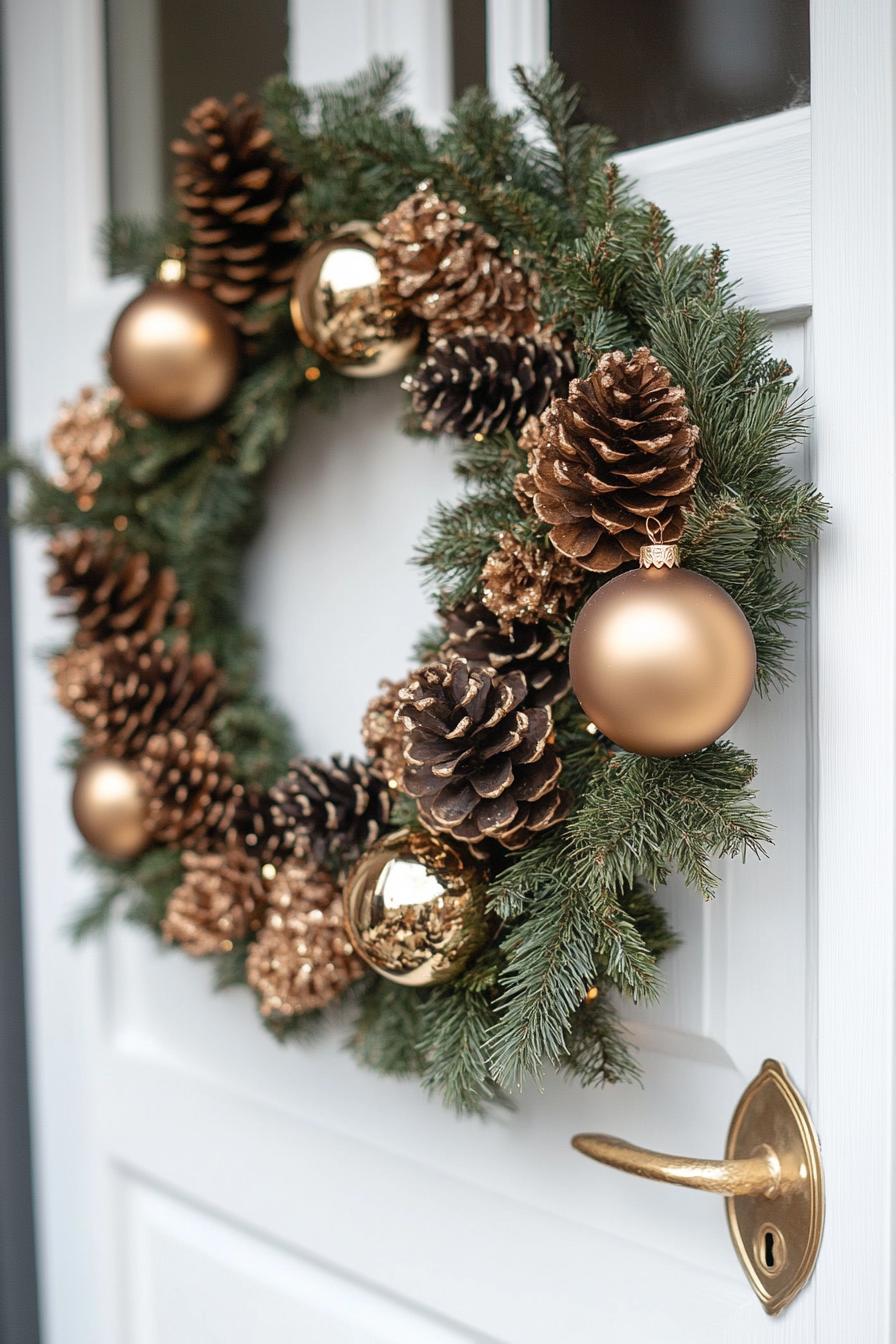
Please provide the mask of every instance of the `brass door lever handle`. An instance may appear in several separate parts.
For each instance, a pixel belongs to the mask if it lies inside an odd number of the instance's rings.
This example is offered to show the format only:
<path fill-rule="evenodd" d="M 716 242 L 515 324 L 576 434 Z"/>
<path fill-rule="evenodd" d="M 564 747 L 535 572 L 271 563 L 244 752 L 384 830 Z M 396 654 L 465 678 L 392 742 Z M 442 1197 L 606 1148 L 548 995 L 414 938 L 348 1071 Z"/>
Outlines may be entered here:
<path fill-rule="evenodd" d="M 722 1194 L 726 1199 L 728 1222 L 735 1250 L 753 1288 L 768 1314 L 776 1314 L 798 1294 L 812 1274 L 820 1245 L 824 1212 L 823 1180 L 819 1145 L 806 1105 L 778 1061 L 766 1060 L 758 1076 L 750 1083 L 738 1103 L 729 1130 L 724 1160 L 704 1160 L 670 1155 L 646 1149 L 605 1134 L 579 1134 L 571 1142 L 578 1151 L 606 1165 L 645 1178 Z"/>

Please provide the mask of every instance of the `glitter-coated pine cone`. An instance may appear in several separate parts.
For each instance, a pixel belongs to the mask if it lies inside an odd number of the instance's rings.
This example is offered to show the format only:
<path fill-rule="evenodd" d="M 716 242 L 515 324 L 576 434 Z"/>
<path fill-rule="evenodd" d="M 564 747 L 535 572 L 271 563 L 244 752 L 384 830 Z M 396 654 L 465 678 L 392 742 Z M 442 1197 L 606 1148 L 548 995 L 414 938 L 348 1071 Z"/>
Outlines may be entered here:
<path fill-rule="evenodd" d="M 182 878 L 169 899 L 161 928 L 165 941 L 178 943 L 190 955 L 203 956 L 227 952 L 261 926 L 267 899 L 258 864 L 241 849 L 226 849 L 222 852 L 204 853 L 188 850 L 181 855 Z"/>
<path fill-rule="evenodd" d="M 91 510 L 102 481 L 102 465 L 121 438 L 121 430 L 115 415 L 122 399 L 118 388 L 110 387 L 98 390 L 85 386 L 75 401 L 61 405 L 50 435 L 50 444 L 60 461 L 60 471 L 56 482 L 61 488 L 75 495 L 79 508 L 84 511 Z"/>
<path fill-rule="evenodd" d="M 444 614 L 446 638 L 443 648 L 445 654 L 457 655 L 473 665 L 487 666 L 500 673 L 519 671 L 524 675 L 527 688 L 526 703 L 535 706 L 551 706 L 569 690 L 569 673 L 567 652 L 550 625 L 543 621 L 534 622 L 512 619 L 503 626 L 497 615 L 482 603 L 474 600 Z"/>
<path fill-rule="evenodd" d="M 381 679 L 379 693 L 369 702 L 362 721 L 361 732 L 371 771 L 393 788 L 400 788 L 404 770 L 403 742 L 404 730 L 395 718 L 399 703 L 399 692 L 405 683 Z"/>
<path fill-rule="evenodd" d="M 189 284 L 209 293 L 227 308 L 233 321 L 247 334 L 263 330 L 270 320 L 259 312 L 285 299 L 298 261 L 301 230 L 289 211 L 290 198 L 301 186 L 301 178 L 288 166 L 262 121 L 261 109 L 241 93 L 228 106 L 214 98 L 206 98 L 191 111 L 184 124 L 185 134 L 171 145 L 179 160 L 173 184 L 190 234 L 186 258 Z"/>
<path fill-rule="evenodd" d="M 540 414 L 553 396 L 564 394 L 575 369 L 571 351 L 557 336 L 509 336 L 460 333 L 435 340 L 417 370 L 405 379 L 403 386 L 411 395 L 411 408 L 420 418 L 421 428 L 428 432 L 449 434 L 466 439 L 519 429 L 529 417 Z"/>
<path fill-rule="evenodd" d="M 119 635 L 101 644 L 71 649 L 51 663 L 59 701 L 82 725 L 85 750 L 119 757 L 140 755 L 153 735 L 178 729 L 189 736 L 206 729 L 219 702 L 221 691 L 220 675 L 212 658 L 207 652 L 192 654 L 184 637 L 176 639 L 169 648 L 161 639 Z"/>
<path fill-rule="evenodd" d="M 561 762 L 552 741 L 553 729 L 551 709 L 526 705 L 526 679 L 519 671 L 500 676 L 489 667 L 473 667 L 460 657 L 445 663 L 430 664 L 402 691 L 400 717 L 406 730 L 404 790 L 417 800 L 419 818 L 428 829 L 444 833 L 483 853 L 492 841 L 510 850 L 522 849 L 533 837 L 562 819 L 568 803 L 560 786 Z"/>
<path fill-rule="evenodd" d="M 454 332 L 485 331 L 493 334 L 526 335 L 537 330 L 538 281 L 500 254 L 497 240 L 465 217 L 465 209 L 455 201 L 444 201 L 426 184 L 404 200 L 381 220 L 377 228 L 383 239 L 377 254 L 384 302 L 394 309 L 408 311 L 427 322 L 431 339 Z"/>
<path fill-rule="evenodd" d="M 260 1013 L 267 1018 L 287 1018 L 324 1007 L 342 995 L 364 972 L 363 962 L 354 952 L 345 930 L 342 902 L 333 881 L 326 872 L 309 861 L 290 861 L 280 869 L 268 892 L 268 911 L 263 929 L 249 948 L 246 969 L 246 981 L 258 993 Z"/>
<path fill-rule="evenodd" d="M 508 531 L 498 534 L 498 546 L 487 559 L 480 578 L 483 604 L 496 616 L 503 631 L 512 631 L 514 620 L 528 623 L 555 620 L 564 616 L 576 605 L 581 595 L 584 578 L 582 568 L 549 545 L 521 541 Z"/>
<path fill-rule="evenodd" d="M 61 533 L 53 537 L 46 549 L 55 566 L 46 583 L 50 595 L 65 601 L 64 616 L 75 617 L 78 627 L 74 641 L 83 646 L 100 642 L 114 635 L 136 633 L 151 637 L 158 635 L 169 623 L 184 625 L 190 616 L 186 604 L 177 602 L 177 582 L 173 569 L 166 567 L 153 571 L 149 557 L 145 552 L 134 552 L 112 535 L 91 530 L 76 530 Z"/>
<path fill-rule="evenodd" d="M 353 859 L 358 853 L 376 840 L 389 819 L 391 802 L 388 785 L 370 771 L 364 763 L 354 758 L 344 761 L 335 756 L 329 763 L 299 759 L 293 762 L 288 772 L 269 792 L 272 820 L 282 833 L 286 842 L 297 852 L 306 849 L 318 863 L 327 857 L 340 862 Z"/>
<path fill-rule="evenodd" d="M 178 729 L 150 737 L 139 759 L 140 770 L 146 782 L 148 797 L 148 824 L 156 844 L 179 845 L 201 851 L 219 843 L 221 834 L 227 829 L 234 802 L 234 785 L 231 775 L 232 761 L 218 749 L 206 732 L 189 735 Z"/>
<path fill-rule="evenodd" d="M 532 475 L 536 448 L 540 446 L 544 430 L 541 416 L 531 416 L 524 424 L 518 439 L 519 446 L 527 455 L 527 469 L 517 474 L 514 481 L 513 493 L 523 513 L 530 515 L 534 513 L 534 498 L 536 487 Z"/>
<path fill-rule="evenodd" d="M 649 543 L 647 523 L 650 518 L 660 525 L 664 542 L 675 542 L 682 536 L 686 509 L 702 463 L 697 450 L 698 429 L 690 424 L 684 389 L 672 385 L 671 375 L 645 347 L 628 356 L 618 350 L 602 356 L 595 372 L 585 379 L 574 379 L 565 398 L 556 398 L 543 414 L 544 435 L 533 451 L 534 508 L 540 519 L 551 525 L 550 538 L 558 550 L 589 571 L 605 573 L 638 559 L 641 545 Z"/>

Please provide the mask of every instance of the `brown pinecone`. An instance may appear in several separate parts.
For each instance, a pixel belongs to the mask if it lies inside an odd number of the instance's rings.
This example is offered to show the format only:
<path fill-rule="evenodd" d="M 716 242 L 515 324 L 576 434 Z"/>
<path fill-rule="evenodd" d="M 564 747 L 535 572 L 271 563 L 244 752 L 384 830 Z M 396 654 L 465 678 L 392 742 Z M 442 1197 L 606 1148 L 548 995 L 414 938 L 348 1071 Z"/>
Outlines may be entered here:
<path fill-rule="evenodd" d="M 226 952 L 260 927 L 267 899 L 258 864 L 241 849 L 228 849 L 218 853 L 199 853 L 190 849 L 181 854 L 182 880 L 169 899 L 161 930 L 166 941 L 179 943 L 191 956 L 202 956 Z"/>
<path fill-rule="evenodd" d="M 460 657 L 429 666 L 401 692 L 401 719 L 406 730 L 404 789 L 417 800 L 420 820 L 431 830 L 448 834 L 478 850 L 492 840 L 511 850 L 523 848 L 534 834 L 554 825 L 565 815 L 566 799 L 558 783 L 562 765 L 552 742 L 553 726 L 550 708 L 525 706 L 527 687 L 524 675 L 516 670 L 502 677 L 487 667 L 473 667 Z"/>
<path fill-rule="evenodd" d="M 297 759 L 287 773 L 270 791 L 272 821 L 295 851 L 306 850 L 318 863 L 329 857 L 341 862 L 353 858 L 376 840 L 389 819 L 391 802 L 388 786 L 355 757 L 344 761 L 335 757 L 328 763 Z"/>
<path fill-rule="evenodd" d="M 368 756 L 370 770 L 391 787 L 400 789 L 404 768 L 403 743 L 403 728 L 396 721 L 395 715 L 399 705 L 399 692 L 408 681 L 398 682 L 382 679 L 379 684 L 380 692 L 369 702 L 362 721 L 361 734 Z"/>
<path fill-rule="evenodd" d="M 62 403 L 50 435 L 51 447 L 60 459 L 61 471 L 56 482 L 62 489 L 75 495 L 79 509 L 87 511 L 92 508 L 102 481 L 101 465 L 121 438 L 121 429 L 114 416 L 122 397 L 117 388 L 108 387 L 98 391 L 85 386 L 74 403 Z"/>
<path fill-rule="evenodd" d="M 276 807 L 268 791 L 237 785 L 234 792 L 234 803 L 226 834 L 227 844 L 241 847 L 262 867 L 264 876 L 269 877 L 268 867 L 276 869 L 284 862 L 295 858 L 303 849 L 294 830 L 287 834 L 274 820 L 272 814 Z"/>
<path fill-rule="evenodd" d="M 698 429 L 690 424 L 684 390 L 671 384 L 671 375 L 645 347 L 628 357 L 619 350 L 602 356 L 595 372 L 586 379 L 573 380 L 566 398 L 555 399 L 543 414 L 544 435 L 533 451 L 534 508 L 541 519 L 551 525 L 550 538 L 557 549 L 590 571 L 607 572 L 638 558 L 641 545 L 649 542 L 647 520 L 655 519 L 666 543 L 679 540 L 684 527 L 685 511 L 701 465 L 697 449 Z"/>
<path fill-rule="evenodd" d="M 465 219 L 465 209 L 455 201 L 445 202 L 427 185 L 408 197 L 382 219 L 378 227 L 382 240 L 377 256 L 385 306 L 407 311 L 427 321 L 431 339 L 457 331 L 481 330 L 495 334 L 527 335 L 537 330 L 537 280 L 500 255 L 497 240 L 479 226 Z"/>
<path fill-rule="evenodd" d="M 264 1017 L 285 1018 L 324 1007 L 339 996 L 363 974 L 363 965 L 345 933 L 342 903 L 331 877 L 312 863 L 292 861 L 282 867 L 270 887 L 267 919 L 262 930 L 249 949 L 246 968 L 246 981 L 259 995 L 259 1010 Z"/>
<path fill-rule="evenodd" d="M 145 552 L 134 552 L 112 535 L 88 530 L 64 532 L 52 538 L 46 550 L 56 566 L 46 582 L 50 595 L 68 600 L 64 616 L 73 617 L 79 622 L 75 642 L 82 645 L 95 644 L 115 635 L 137 633 L 151 637 L 158 635 L 170 622 L 183 626 L 190 617 L 187 603 L 177 603 L 177 582 L 173 569 L 166 567 L 153 572 L 149 557 Z"/>
<path fill-rule="evenodd" d="M 444 614 L 446 634 L 444 653 L 457 655 L 472 665 L 487 666 L 502 674 L 517 670 L 523 674 L 527 687 L 526 703 L 533 706 L 551 706 L 564 696 L 569 688 L 569 672 L 567 652 L 548 623 L 512 620 L 503 628 L 497 616 L 482 603 L 474 600 Z"/>
<path fill-rule="evenodd" d="M 511 632 L 514 620 L 530 623 L 557 619 L 567 614 L 577 603 L 581 595 L 584 576 L 580 567 L 552 547 L 532 542 L 519 541 L 512 533 L 504 531 L 497 536 L 498 546 L 487 558 L 481 574 L 482 602 L 497 618 L 502 631 Z"/>
<path fill-rule="evenodd" d="M 121 757 L 140 755 L 153 735 L 178 729 L 190 736 L 206 728 L 219 702 L 221 689 L 219 672 L 208 653 L 191 654 L 186 638 L 180 637 L 168 649 L 161 639 L 149 640 L 142 635 L 118 636 L 104 643 L 70 650 L 52 661 L 59 703 L 76 717 L 84 729 L 84 749 Z"/>
<path fill-rule="evenodd" d="M 421 417 L 421 426 L 426 432 L 450 434 L 466 439 L 519 429 L 530 416 L 538 416 L 553 396 L 564 394 L 575 369 L 571 351 L 557 336 L 492 336 L 488 334 L 458 334 L 439 338 L 430 347 L 418 369 L 404 380 L 403 388 L 411 394 L 411 409 Z"/>
<path fill-rule="evenodd" d="M 227 755 L 219 751 L 207 733 L 201 731 L 190 736 L 178 729 L 150 736 L 139 760 L 140 769 L 149 789 L 148 824 L 155 843 L 204 850 L 217 841 L 227 828 L 234 801 L 234 785 L 230 773 L 232 763 Z"/>
<path fill-rule="evenodd" d="M 271 132 L 262 124 L 262 110 L 241 93 L 227 106 L 214 98 L 206 98 L 191 111 L 185 122 L 186 137 L 173 141 L 172 150 L 180 158 L 173 183 L 191 234 L 186 258 L 189 283 L 209 292 L 227 308 L 234 322 L 246 333 L 262 331 L 270 321 L 246 310 L 272 305 L 285 297 L 298 262 L 301 229 L 289 213 L 289 199 L 301 186 L 301 179 L 288 165 L 274 144 Z"/>
<path fill-rule="evenodd" d="M 540 445 L 543 433 L 542 416 L 531 416 L 524 424 L 518 440 L 520 448 L 527 454 L 528 463 L 526 471 L 517 474 L 514 481 L 513 493 L 522 511 L 527 514 L 534 513 L 534 496 L 536 488 L 532 475 L 536 448 Z"/>

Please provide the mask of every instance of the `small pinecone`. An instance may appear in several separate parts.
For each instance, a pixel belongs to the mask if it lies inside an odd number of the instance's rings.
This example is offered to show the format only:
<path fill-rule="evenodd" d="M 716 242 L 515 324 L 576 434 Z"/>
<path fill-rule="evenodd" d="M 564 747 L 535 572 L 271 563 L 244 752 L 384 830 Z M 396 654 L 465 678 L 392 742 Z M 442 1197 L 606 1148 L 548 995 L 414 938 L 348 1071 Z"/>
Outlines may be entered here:
<path fill-rule="evenodd" d="M 154 638 L 170 623 L 184 625 L 190 616 L 186 603 L 177 603 L 177 582 L 173 569 L 166 567 L 154 572 L 146 552 L 133 552 L 114 537 L 89 530 L 65 532 L 54 537 L 46 548 L 55 565 L 46 585 L 51 596 L 66 599 L 67 605 L 64 615 L 78 620 L 76 643 L 84 645 L 100 642 L 114 635 L 137 633 Z"/>
<path fill-rule="evenodd" d="M 517 431 L 530 416 L 538 416 L 553 396 L 565 394 L 575 368 L 570 350 L 556 336 L 518 337 L 460 334 L 437 339 L 416 371 L 405 379 L 404 389 L 410 393 L 412 410 L 421 417 L 421 426 L 426 432 L 450 434 L 467 440 L 477 434 L 487 436 L 506 430 Z"/>
<path fill-rule="evenodd" d="M 178 943 L 192 956 L 203 956 L 227 952 L 260 927 L 267 899 L 257 862 L 240 849 L 229 849 L 219 853 L 200 853 L 188 849 L 181 857 L 182 880 L 169 899 L 161 928 L 165 941 Z"/>
<path fill-rule="evenodd" d="M 537 490 L 532 475 L 535 458 L 535 451 L 541 443 L 543 432 L 542 417 L 532 416 L 525 422 L 518 440 L 520 448 L 527 454 L 528 462 L 527 470 L 516 475 L 513 488 L 514 495 L 523 513 L 531 515 L 534 511 L 534 496 Z"/>
<path fill-rule="evenodd" d="M 258 993 L 261 1016 L 273 1018 L 286 1018 L 325 1007 L 362 975 L 364 969 L 345 932 L 342 903 L 333 881 L 326 872 L 310 863 L 292 861 L 282 868 L 270 886 L 267 922 L 249 949 L 246 968 L 247 983 Z"/>
<path fill-rule="evenodd" d="M 79 509 L 87 511 L 92 508 L 102 481 L 101 465 L 122 435 L 114 414 L 120 403 L 121 395 L 117 388 L 111 387 L 98 391 L 85 386 L 74 403 L 62 403 L 50 435 L 51 447 L 60 459 L 61 471 L 56 481 L 60 488 L 75 495 Z"/>
<path fill-rule="evenodd" d="M 329 857 L 342 861 L 352 858 L 375 841 L 388 821 L 391 809 L 391 801 L 388 786 L 357 759 L 351 758 L 344 762 L 335 756 L 329 764 L 299 759 L 293 763 L 287 773 L 270 791 L 272 821 L 295 851 L 306 850 L 318 863 Z"/>
<path fill-rule="evenodd" d="M 399 705 L 399 692 L 407 682 L 394 682 L 383 678 L 380 682 L 380 693 L 369 702 L 362 721 L 361 734 L 369 759 L 370 770 L 391 787 L 401 788 L 404 768 L 403 743 L 403 729 L 396 721 L 395 715 Z"/>
<path fill-rule="evenodd" d="M 242 93 L 228 106 L 213 98 L 206 98 L 191 111 L 185 122 L 186 137 L 173 141 L 172 150 L 180 158 L 173 183 L 191 234 L 186 258 L 190 284 L 209 292 L 228 309 L 233 321 L 247 333 L 263 330 L 268 323 L 254 312 L 249 319 L 246 309 L 272 305 L 285 297 L 298 261 L 301 230 L 289 214 L 289 199 L 301 186 L 301 178 L 291 170 L 273 142 L 272 134 L 262 123 L 262 111 Z"/>
<path fill-rule="evenodd" d="M 138 762 L 149 792 L 148 824 L 155 842 L 164 845 L 179 845 L 196 850 L 206 850 L 226 830 L 234 800 L 234 785 L 230 773 L 232 763 L 227 755 L 219 751 L 207 733 L 199 732 L 191 736 L 177 729 L 150 737 Z"/>
<path fill-rule="evenodd" d="M 406 198 L 378 225 L 382 240 L 377 256 L 385 305 L 411 312 L 428 323 L 430 337 L 475 329 L 495 334 L 528 335 L 538 329 L 537 307 L 538 289 L 536 276 L 527 276 L 518 266 L 500 256 L 496 239 L 464 217 L 464 208 L 455 201 L 445 202 L 427 185 Z"/>
<path fill-rule="evenodd" d="M 551 706 L 564 696 L 569 688 L 569 672 L 567 652 L 549 625 L 540 621 L 511 620 L 503 629 L 497 616 L 481 602 L 471 601 L 445 614 L 446 641 L 443 647 L 445 655 L 455 654 L 472 665 L 487 666 L 502 674 L 517 670 L 523 674 L 527 686 L 526 703 L 533 706 Z"/>
<path fill-rule="evenodd" d="M 498 548 L 488 556 L 481 575 L 482 602 L 497 618 L 502 631 L 512 631 L 514 621 L 530 623 L 557 619 L 565 615 L 577 604 L 582 591 L 584 575 L 580 567 L 552 547 L 518 540 L 510 531 L 498 534 Z"/>
<path fill-rule="evenodd" d="M 478 850 L 492 840 L 513 851 L 525 847 L 532 835 L 553 825 L 565 815 L 566 799 L 560 787 L 561 762 L 552 743 L 553 726 L 550 708 L 525 706 L 526 680 L 518 670 L 501 677 L 489 667 L 473 667 L 460 657 L 429 666 L 401 692 L 401 719 L 406 730 L 404 790 L 417 800 L 420 819 L 431 830 L 446 833 Z"/>
<path fill-rule="evenodd" d="M 226 834 L 226 840 L 229 845 L 242 847 L 262 868 L 272 864 L 275 869 L 286 861 L 294 859 L 303 849 L 294 830 L 287 833 L 274 820 L 275 805 L 268 791 L 237 785 L 234 792 L 234 803 Z"/>
<path fill-rule="evenodd" d="M 649 542 L 647 520 L 655 519 L 666 543 L 682 537 L 686 508 L 701 465 L 697 449 L 698 429 L 690 424 L 684 390 L 671 384 L 671 374 L 643 347 L 630 358 L 618 350 L 601 357 L 597 370 L 586 379 L 573 380 L 566 398 L 555 399 L 543 414 L 544 435 L 533 453 L 534 506 L 539 518 L 551 525 L 550 538 L 558 550 L 589 571 L 608 572 L 639 557 L 640 546 Z"/>
<path fill-rule="evenodd" d="M 138 636 L 117 636 L 102 644 L 70 650 L 52 661 L 59 702 L 78 719 L 84 730 L 84 749 L 121 757 L 140 755 L 153 735 L 178 729 L 190 736 L 206 728 L 220 700 L 220 677 L 214 661 L 208 653 L 191 654 L 186 639 L 180 638 L 168 648 L 161 639 L 151 640 Z"/>

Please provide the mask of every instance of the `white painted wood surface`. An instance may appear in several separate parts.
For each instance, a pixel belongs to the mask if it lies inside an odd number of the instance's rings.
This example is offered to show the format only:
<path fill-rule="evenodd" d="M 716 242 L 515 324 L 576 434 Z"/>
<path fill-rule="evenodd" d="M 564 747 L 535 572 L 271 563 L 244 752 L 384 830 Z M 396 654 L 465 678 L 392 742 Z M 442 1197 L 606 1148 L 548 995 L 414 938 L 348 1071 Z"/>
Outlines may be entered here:
<path fill-rule="evenodd" d="M 66 728 L 34 651 L 54 638 L 37 544 L 20 537 L 16 549 L 20 742 L 40 1251 L 46 1344 L 241 1344 L 250 1339 L 574 1341 L 622 1335 L 636 1344 L 841 1344 L 845 1339 L 881 1344 L 890 1337 L 892 930 L 892 562 L 875 543 L 892 524 L 892 88 L 889 4 L 863 0 L 844 17 L 834 0 L 815 2 L 814 217 L 809 200 L 810 119 L 804 110 L 632 153 L 626 163 L 690 240 L 728 244 L 747 299 L 768 313 L 780 348 L 814 385 L 820 417 L 810 463 L 838 507 L 819 561 L 817 614 L 799 651 L 797 684 L 782 699 L 751 706 L 737 732 L 762 758 L 761 791 L 779 823 L 777 848 L 766 864 L 727 868 L 719 900 L 709 908 L 673 884 L 665 897 L 686 943 L 667 964 L 668 994 L 633 1020 L 646 1086 L 589 1094 L 553 1081 L 486 1125 L 456 1122 L 408 1085 L 361 1074 L 332 1037 L 310 1051 L 278 1048 L 255 1023 L 247 993 L 211 996 L 207 968 L 156 950 L 146 936 L 120 927 L 100 946 L 73 951 L 61 929 L 90 886 L 74 869 L 67 777 L 54 766 Z M 275 474 L 268 523 L 250 559 L 246 601 L 266 640 L 265 676 L 315 752 L 355 746 L 354 717 L 380 675 L 394 673 L 424 614 L 416 576 L 403 563 L 426 508 L 449 489 L 446 452 L 395 435 L 396 387 L 359 388 L 338 419 L 305 417 Z M 43 436 L 57 400 L 97 374 L 99 350 L 129 286 L 106 282 L 90 251 L 103 206 L 104 142 L 99 0 L 38 0 L 6 8 L 7 184 L 13 413 L 19 439 Z M 817 1280 L 778 1323 L 766 1321 L 739 1273 L 716 1201 L 599 1169 L 567 1148 L 573 1131 L 595 1127 L 675 1151 L 718 1154 L 737 1093 L 767 1053 L 781 1057 L 817 1107 L 832 1206 Z M 376 52 L 404 51 L 424 115 L 435 119 L 448 97 L 446 6 L 382 0 L 295 0 L 291 58 L 300 77 L 317 81 L 346 75 Z M 530 23 L 512 24 L 506 0 L 491 0 L 489 70 L 508 65 L 537 55 L 547 7 L 521 3 Z M 356 548 L 349 567 L 332 522 L 354 487 Z M 329 676 L 320 679 L 305 650 L 331 648 Z M 855 465 L 859 453 L 878 489 L 869 494 Z M 301 594 L 304 575 L 314 575 L 314 600 Z"/>

